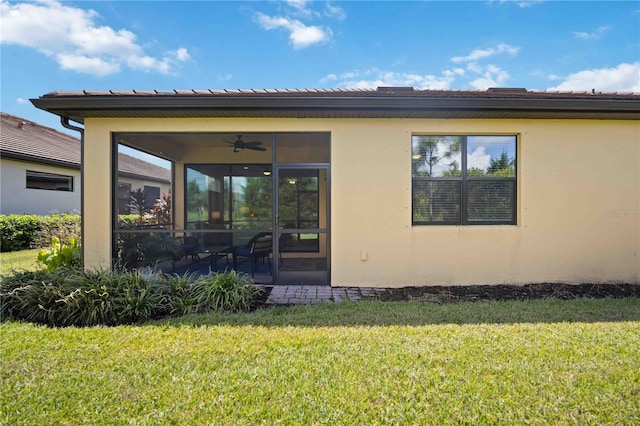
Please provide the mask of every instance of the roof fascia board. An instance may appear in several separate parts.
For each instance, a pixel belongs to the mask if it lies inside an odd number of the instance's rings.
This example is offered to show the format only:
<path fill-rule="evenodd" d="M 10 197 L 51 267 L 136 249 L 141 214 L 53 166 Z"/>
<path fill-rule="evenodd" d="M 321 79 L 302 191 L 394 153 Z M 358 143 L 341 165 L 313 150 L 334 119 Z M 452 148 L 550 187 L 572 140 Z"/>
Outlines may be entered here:
<path fill-rule="evenodd" d="M 231 111 L 235 110 L 256 111 L 264 110 L 334 111 L 362 111 L 365 115 L 367 111 L 446 111 L 521 112 L 526 113 L 537 112 L 621 113 L 640 114 L 640 102 L 635 100 L 595 99 L 549 99 L 515 98 L 436 98 L 372 96 L 366 97 L 356 97 L 342 96 L 338 97 L 272 96 L 200 96 L 194 95 L 114 96 L 69 96 L 43 97 L 31 100 L 35 106 L 55 114 L 79 118 L 92 117 L 92 111 L 130 112 L 122 116 L 130 116 L 133 111 L 161 111 L 165 114 L 173 110 L 220 110 Z"/>
<path fill-rule="evenodd" d="M 16 160 L 39 164 L 45 165 L 56 166 L 66 168 L 76 169 L 80 169 L 80 164 L 47 158 L 5 151 L 0 152 L 0 158 L 7 159 Z"/>

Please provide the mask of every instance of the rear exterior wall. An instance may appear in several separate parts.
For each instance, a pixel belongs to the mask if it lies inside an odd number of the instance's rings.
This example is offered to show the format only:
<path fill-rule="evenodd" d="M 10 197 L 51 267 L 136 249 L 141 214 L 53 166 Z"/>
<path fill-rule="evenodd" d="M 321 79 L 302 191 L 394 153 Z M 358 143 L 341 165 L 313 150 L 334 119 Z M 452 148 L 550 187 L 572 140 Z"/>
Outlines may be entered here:
<path fill-rule="evenodd" d="M 111 156 L 111 132 L 256 132 L 321 131 L 331 133 L 331 282 L 333 286 L 372 286 L 389 287 L 435 285 L 514 284 L 549 282 L 578 283 L 640 283 L 640 121 L 570 120 L 462 120 L 428 119 L 213 119 L 87 119 L 85 137 L 85 267 L 108 266 L 111 254 L 110 213 L 111 173 L 110 165 L 103 159 Z M 512 134 L 518 136 L 518 193 L 516 225 L 439 226 L 411 226 L 411 138 L 412 134 Z M 177 224 L 182 213 L 182 160 L 176 157 L 175 192 Z"/>

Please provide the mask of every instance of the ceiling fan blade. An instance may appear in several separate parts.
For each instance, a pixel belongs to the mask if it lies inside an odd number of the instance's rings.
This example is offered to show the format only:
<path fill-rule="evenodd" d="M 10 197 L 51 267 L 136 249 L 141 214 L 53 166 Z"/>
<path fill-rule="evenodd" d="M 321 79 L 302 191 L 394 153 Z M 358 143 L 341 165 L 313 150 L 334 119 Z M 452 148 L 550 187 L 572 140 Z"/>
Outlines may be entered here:
<path fill-rule="evenodd" d="M 249 142 L 243 142 L 245 146 L 257 146 L 262 144 L 262 142 L 260 141 L 251 141 Z"/>
<path fill-rule="evenodd" d="M 245 148 L 250 150 L 261 151 L 266 151 L 266 148 L 258 146 L 251 145 L 249 146 L 245 145 Z"/>

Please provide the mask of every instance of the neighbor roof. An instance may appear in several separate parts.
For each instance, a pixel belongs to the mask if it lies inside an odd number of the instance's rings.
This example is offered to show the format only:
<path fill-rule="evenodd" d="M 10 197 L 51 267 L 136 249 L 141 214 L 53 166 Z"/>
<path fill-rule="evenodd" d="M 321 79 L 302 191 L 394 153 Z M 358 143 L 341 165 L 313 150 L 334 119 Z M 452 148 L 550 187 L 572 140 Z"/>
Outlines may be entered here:
<path fill-rule="evenodd" d="M 350 118 L 521 118 L 640 119 L 640 94 L 629 93 L 575 92 L 548 92 L 532 91 L 521 88 L 494 88 L 483 91 L 443 90 L 419 90 L 409 87 L 380 87 L 374 90 L 321 89 L 303 90 L 209 90 L 139 91 L 56 91 L 31 100 L 36 107 L 81 123 L 87 118 L 94 117 L 120 118 L 242 117 Z"/>
<path fill-rule="evenodd" d="M 17 116 L 0 112 L 1 123 L 0 128 L 0 153 L 3 158 L 8 158 L 79 169 L 81 161 L 81 149 L 80 140 L 72 136 Z M 120 152 L 118 164 L 121 175 L 125 175 L 163 182 L 170 182 L 171 172 L 170 170 L 136 158 Z"/>
<path fill-rule="evenodd" d="M 80 139 L 28 120 L 2 112 L 1 114 L 0 149 L 2 157 L 18 159 L 75 168 L 79 168 L 80 162 Z"/>

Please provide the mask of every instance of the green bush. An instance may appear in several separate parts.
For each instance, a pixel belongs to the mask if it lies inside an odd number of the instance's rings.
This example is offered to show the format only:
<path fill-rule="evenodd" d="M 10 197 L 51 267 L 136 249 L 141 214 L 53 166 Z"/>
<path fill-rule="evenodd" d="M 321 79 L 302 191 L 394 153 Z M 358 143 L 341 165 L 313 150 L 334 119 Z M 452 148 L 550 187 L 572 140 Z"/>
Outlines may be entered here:
<path fill-rule="evenodd" d="M 31 322 L 47 324 L 56 324 L 58 310 L 54 309 L 57 300 L 64 296 L 65 271 L 61 270 L 47 271 L 43 270 L 18 272 L 11 276 L 4 277 L 0 286 L 0 317 L 4 319 L 10 318 L 24 320 Z"/>
<path fill-rule="evenodd" d="M 33 239 L 33 247 L 38 248 L 47 247 L 50 243 L 53 237 L 57 237 L 65 244 L 70 244 L 71 238 L 75 238 L 79 242 L 81 234 L 81 220 L 80 216 L 72 214 L 54 214 L 56 215 L 41 216 L 41 229 L 35 235 Z"/>
<path fill-rule="evenodd" d="M 33 248 L 42 248 L 48 246 L 52 238 L 56 236 L 61 239 L 64 243 L 68 243 L 71 237 L 78 239 L 80 238 L 80 216 L 71 214 L 58 214 L 47 216 L 11 214 L 13 215 L 0 215 L 0 247 L 3 252 L 15 251 Z"/>
<path fill-rule="evenodd" d="M 181 316 L 196 313 L 197 309 L 196 304 L 196 298 L 194 295 L 192 283 L 197 280 L 197 274 L 193 273 L 187 273 L 183 275 L 174 274 L 166 275 L 160 283 L 161 287 L 162 300 L 161 313 L 170 316 Z"/>
<path fill-rule="evenodd" d="M 33 242 L 35 234 L 41 229 L 41 217 L 33 215 L 0 215 L 0 239 L 1 249 L 3 252 L 16 251 L 30 248 Z"/>
<path fill-rule="evenodd" d="M 57 268 L 51 271 L 20 272 L 4 278 L 0 284 L 0 318 L 22 320 L 56 326 L 85 326 L 130 324 L 163 317 L 205 312 L 212 310 L 225 311 L 239 311 L 248 310 L 260 290 L 254 286 L 249 278 L 234 271 L 197 278 L 195 275 L 176 275 L 146 274 L 140 271 L 128 271 L 118 267 L 113 270 L 83 270 L 75 268 Z"/>
<path fill-rule="evenodd" d="M 37 262 L 44 264 L 49 271 L 60 267 L 72 267 L 81 266 L 81 250 L 75 237 L 70 237 L 69 244 L 62 243 L 58 237 L 53 237 L 51 240 L 51 248 L 48 250 L 41 250 L 38 255 Z"/>
<path fill-rule="evenodd" d="M 231 270 L 223 273 L 214 273 L 200 278 L 192 284 L 192 289 L 193 295 L 196 301 L 196 308 L 198 312 L 205 312 L 210 310 L 221 311 L 245 311 L 250 308 L 252 302 L 259 292 L 260 289 L 252 285 L 252 280 L 248 275 Z"/>

